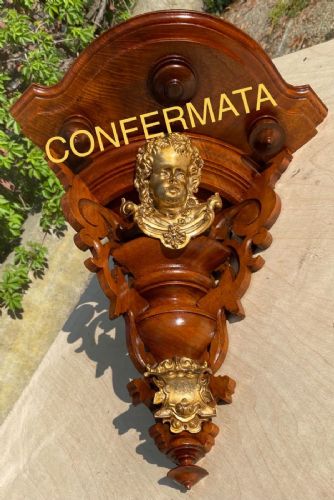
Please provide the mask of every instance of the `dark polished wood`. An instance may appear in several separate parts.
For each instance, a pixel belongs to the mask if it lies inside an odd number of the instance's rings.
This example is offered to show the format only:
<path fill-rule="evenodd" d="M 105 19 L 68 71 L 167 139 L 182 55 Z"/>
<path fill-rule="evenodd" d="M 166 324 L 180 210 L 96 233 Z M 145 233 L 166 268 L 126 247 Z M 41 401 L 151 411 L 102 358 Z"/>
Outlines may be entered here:
<path fill-rule="evenodd" d="M 278 103 L 276 107 L 267 104 L 256 111 L 256 93 L 249 91 L 249 113 L 226 113 L 222 120 L 185 129 L 205 162 L 198 197 L 206 201 L 209 194 L 218 192 L 224 202 L 210 229 L 195 238 L 182 250 L 164 248 L 159 240 L 143 235 L 135 225 L 120 215 L 121 197 L 139 201 L 133 185 L 136 154 L 145 141 L 142 128 L 129 136 L 130 142 L 118 147 L 105 143 L 102 152 L 96 147 L 89 157 L 79 159 L 71 154 L 65 162 L 49 164 L 67 190 L 62 202 L 66 218 L 76 231 L 75 244 L 82 250 L 90 250 L 92 255 L 85 261 L 86 268 L 97 274 L 101 287 L 110 301 L 110 318 L 124 314 L 126 325 L 126 341 L 131 359 L 140 373 L 144 374 L 148 366 L 169 358 L 185 356 L 207 364 L 211 370 L 210 388 L 216 403 L 231 403 L 236 382 L 228 376 L 215 375 L 226 357 L 228 345 L 226 321 L 231 318 L 242 319 L 245 314 L 240 300 L 249 286 L 252 273 L 260 269 L 265 261 L 256 253 L 271 245 L 270 228 L 280 213 L 280 201 L 274 190 L 274 185 L 288 166 L 294 152 L 315 135 L 317 126 L 325 117 L 327 109 L 309 86 L 294 87 L 286 83 L 258 44 L 235 27 L 215 17 L 194 12 L 166 11 L 139 16 L 110 30 L 92 43 L 78 58 L 60 83 L 49 88 L 33 84 L 13 106 L 12 113 L 24 132 L 34 143 L 43 148 L 49 138 L 58 135 L 68 140 L 72 133 L 83 128 L 93 133 L 96 126 L 109 130 L 110 123 L 157 110 L 161 119 L 163 106 L 184 106 L 188 100 L 200 111 L 203 107 L 203 99 L 210 96 L 214 109 L 218 108 L 220 94 L 224 92 L 241 107 L 232 91 L 264 83 Z M 186 430 L 174 435 L 167 424 L 157 420 L 149 431 L 159 449 L 177 464 L 168 475 L 188 489 L 208 473 L 196 464 L 213 446 L 219 428 L 211 421 L 204 422 L 200 432 L 192 434 Z M 153 399 L 157 389 L 149 379 L 142 377 L 129 382 L 128 388 L 134 404 L 144 403 L 152 412 L 156 409 Z M 76 144 L 79 151 L 88 150 L 87 136 L 78 134 Z M 53 151 L 61 157 L 65 149 L 59 146 Z M 162 123 L 151 131 L 166 131 Z M 111 268 L 109 262 L 111 256 L 116 266 Z"/>
<path fill-rule="evenodd" d="M 249 126 L 249 132 L 248 141 L 256 157 L 260 160 L 267 161 L 284 148 L 286 140 L 285 132 L 283 128 L 276 119 L 271 116 L 262 116 Z"/>
<path fill-rule="evenodd" d="M 50 88 L 32 84 L 11 110 L 13 115 L 21 125 L 23 132 L 42 148 L 50 137 L 57 135 L 68 116 L 82 114 L 94 125 L 109 131 L 110 122 L 162 109 L 163 105 L 156 101 L 148 84 L 151 73 L 163 58 L 177 56 L 185 60 L 197 78 L 196 92 L 191 101 L 199 111 L 203 106 L 203 98 L 210 96 L 215 110 L 219 105 L 219 96 L 224 91 L 229 97 L 235 89 L 255 87 L 260 83 L 264 83 L 279 105 L 274 110 L 274 116 L 286 132 L 286 146 L 292 153 L 314 136 L 316 127 L 325 117 L 327 109 L 308 85 L 294 87 L 286 83 L 262 48 L 246 34 L 230 24 L 210 15 L 194 12 L 167 11 L 149 13 L 132 19 L 108 31 L 96 40 L 79 56 L 60 83 Z M 262 107 L 260 111 L 255 110 L 256 92 L 250 92 L 248 99 L 251 112 L 236 117 L 231 113 L 226 113 L 223 121 L 196 126 L 190 132 L 219 139 L 242 150 L 246 154 L 252 153 L 247 134 L 249 126 L 259 116 L 272 113 L 273 109 L 270 105 Z M 232 99 L 242 109 L 240 96 Z"/>
<path fill-rule="evenodd" d="M 176 55 L 162 58 L 154 67 L 148 77 L 148 85 L 154 98 L 158 103 L 166 106 L 173 105 L 181 105 L 191 101 L 196 93 L 198 84 L 198 79 L 190 63 L 182 57 Z"/>

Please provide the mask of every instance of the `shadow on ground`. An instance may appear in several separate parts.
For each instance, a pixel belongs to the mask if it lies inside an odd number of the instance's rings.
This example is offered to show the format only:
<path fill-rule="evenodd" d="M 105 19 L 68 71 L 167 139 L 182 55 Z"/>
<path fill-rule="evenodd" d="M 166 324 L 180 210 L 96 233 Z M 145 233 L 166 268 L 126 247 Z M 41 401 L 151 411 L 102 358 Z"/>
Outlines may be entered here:
<path fill-rule="evenodd" d="M 67 340 L 70 344 L 81 341 L 81 345 L 74 351 L 78 353 L 84 352 L 90 360 L 96 363 L 96 378 L 104 376 L 110 367 L 112 374 L 110 378 L 115 394 L 123 401 L 129 403 L 129 407 L 127 411 L 115 418 L 113 422 L 120 435 L 127 433 L 130 429 L 134 429 L 138 432 L 141 442 L 135 450 L 149 463 L 165 468 L 171 468 L 172 464 L 156 447 L 147 430 L 154 424 L 154 420 L 148 409 L 142 405 L 135 407 L 130 403 L 130 398 L 126 386 L 129 381 L 140 376 L 133 366 L 127 352 L 124 321 L 122 317 L 112 321 L 108 318 L 108 301 L 103 293 L 97 280 L 94 276 L 62 330 L 68 335 Z M 163 478 L 163 484 L 178 487 L 167 478 Z"/>

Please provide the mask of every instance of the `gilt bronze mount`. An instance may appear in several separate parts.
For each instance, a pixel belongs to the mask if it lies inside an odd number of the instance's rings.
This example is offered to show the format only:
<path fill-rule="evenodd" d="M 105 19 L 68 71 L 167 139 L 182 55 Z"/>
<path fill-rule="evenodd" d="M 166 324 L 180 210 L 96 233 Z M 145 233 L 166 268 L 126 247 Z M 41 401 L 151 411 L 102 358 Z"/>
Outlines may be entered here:
<path fill-rule="evenodd" d="M 81 250 L 90 250 L 92 254 L 85 262 L 86 267 L 97 275 L 102 288 L 110 301 L 110 318 L 125 315 L 126 341 L 130 357 L 141 376 L 130 382 L 128 388 L 134 404 L 145 403 L 155 418 L 150 433 L 159 449 L 177 465 L 167 475 L 189 489 L 208 473 L 196 463 L 212 448 L 219 430 L 214 420 L 217 404 L 231 403 L 236 383 L 230 376 L 217 374 L 226 356 L 228 347 L 227 320 L 244 318 L 241 299 L 250 284 L 251 274 L 263 266 L 265 260 L 258 254 L 273 242 L 269 230 L 280 213 L 280 201 L 274 190 L 275 184 L 288 166 L 293 154 L 316 134 L 316 128 L 326 116 L 326 108 L 309 85 L 294 87 L 285 82 L 261 47 L 243 32 L 218 18 L 196 12 L 162 11 L 139 16 L 110 30 L 94 41 L 78 58 L 60 83 L 50 88 L 32 85 L 13 106 L 12 113 L 24 133 L 43 150 L 51 137 L 59 137 L 51 148 L 53 161 L 49 163 L 66 190 L 62 203 L 65 216 L 76 232 L 75 243 Z M 65 149 L 74 133 L 77 156 Z M 192 113 L 192 119 L 187 122 L 185 110 Z M 114 131 L 113 136 L 101 131 Z"/>
<path fill-rule="evenodd" d="M 188 137 L 179 133 L 172 133 L 148 142 L 145 147 L 140 149 L 137 156 L 136 173 L 134 184 L 139 193 L 141 205 L 137 205 L 122 198 L 121 213 L 126 216 L 132 215 L 139 228 L 144 234 L 159 239 L 165 247 L 175 249 L 184 248 L 189 242 L 191 238 L 200 234 L 210 227 L 215 217 L 214 209 L 222 207 L 221 197 L 216 193 L 203 203 L 199 203 L 195 196 L 200 182 L 200 174 L 203 162 L 199 155 L 197 148 L 192 147 Z"/>
<path fill-rule="evenodd" d="M 214 399 L 209 388 L 209 375 L 211 371 L 208 367 L 206 362 L 201 364 L 189 358 L 181 358 L 175 357 L 172 359 L 167 359 L 156 365 L 147 367 L 148 371 L 144 375 L 148 378 L 154 376 L 153 382 L 160 390 L 154 394 L 153 404 L 162 406 L 153 415 L 158 419 L 162 419 L 162 423 L 169 422 L 171 433 L 179 433 L 184 430 L 194 434 L 200 432 L 203 421 L 209 421 L 212 417 L 216 416 L 216 412 Z"/>

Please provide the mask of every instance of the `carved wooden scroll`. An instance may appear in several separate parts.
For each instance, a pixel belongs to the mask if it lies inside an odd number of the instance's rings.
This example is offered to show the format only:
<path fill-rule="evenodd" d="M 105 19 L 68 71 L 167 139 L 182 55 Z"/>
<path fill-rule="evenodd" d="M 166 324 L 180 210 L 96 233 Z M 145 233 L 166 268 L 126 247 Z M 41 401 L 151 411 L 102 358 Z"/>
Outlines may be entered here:
<path fill-rule="evenodd" d="M 258 252 L 271 245 L 270 228 L 279 215 L 280 201 L 274 190 L 275 183 L 288 166 L 293 153 L 315 135 L 317 125 L 326 117 L 326 108 L 309 86 L 294 87 L 286 84 L 260 46 L 239 30 L 217 18 L 195 12 L 167 11 L 139 16 L 106 32 L 81 54 L 60 83 L 50 88 L 32 85 L 11 109 L 25 134 L 48 153 L 51 167 L 64 185 L 63 211 L 76 232 L 75 242 L 79 249 L 92 251 L 84 265 L 97 275 L 102 288 L 110 301 L 110 318 L 124 314 L 128 352 L 141 376 L 127 385 L 134 404 L 145 403 L 156 419 L 149 432 L 157 445 L 177 466 L 167 474 L 188 489 L 208 473 L 196 464 L 211 448 L 219 429 L 214 422 L 217 404 L 231 402 L 236 383 L 228 376 L 217 374 L 226 356 L 228 345 L 226 322 L 231 316 L 243 319 L 242 297 L 250 283 L 251 274 L 261 268 L 264 262 Z"/>

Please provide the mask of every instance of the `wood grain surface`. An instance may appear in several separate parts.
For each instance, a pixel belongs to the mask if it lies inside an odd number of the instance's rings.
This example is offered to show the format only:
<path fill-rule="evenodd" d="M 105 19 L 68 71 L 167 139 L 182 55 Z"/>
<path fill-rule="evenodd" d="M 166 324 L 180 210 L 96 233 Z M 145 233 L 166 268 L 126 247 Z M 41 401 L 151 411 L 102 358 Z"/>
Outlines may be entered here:
<path fill-rule="evenodd" d="M 71 127 L 70 118 L 79 115 L 83 118 L 84 130 L 89 122 L 93 127 L 98 126 L 110 134 L 110 122 L 114 123 L 120 133 L 117 122 L 132 118 L 127 128 L 137 127 L 129 135 L 130 140 L 144 133 L 140 121 L 135 123 L 135 118 L 142 114 L 157 112 L 147 123 L 160 122 L 157 127 L 150 126 L 150 134 L 164 129 L 170 132 L 163 118 L 162 108 L 174 104 L 181 105 L 190 100 L 195 109 L 202 111 L 205 97 L 209 97 L 216 116 L 214 120 L 208 119 L 204 125 L 195 120 L 190 132 L 219 139 L 241 150 L 247 154 L 251 154 L 247 131 L 253 122 L 264 114 L 273 114 L 286 132 L 285 145 L 293 153 L 314 136 L 316 127 L 326 117 L 326 108 L 319 101 L 312 88 L 304 84 L 295 88 L 285 82 L 259 44 L 233 25 L 225 22 L 214 16 L 193 11 L 166 10 L 135 17 L 105 32 L 82 52 L 59 83 L 51 87 L 32 84 L 11 108 L 11 114 L 20 125 L 21 132 L 43 149 L 49 139 L 60 134 L 68 141 L 67 133 Z M 237 112 L 218 113 L 222 93 L 227 94 Z M 257 93 L 262 83 L 275 101 L 269 101 L 262 92 Z M 77 138 L 82 148 L 82 153 L 88 150 L 82 133 Z M 184 125 L 177 121 L 173 127 L 173 131 L 183 131 Z M 59 154 L 63 147 L 58 141 L 52 145 Z M 224 110 L 230 109 L 230 103 L 224 98 Z M 177 117 L 179 111 L 172 110 L 170 117 Z M 121 135 L 126 143 L 120 147 L 128 147 L 124 131 Z M 245 93 L 242 99 L 240 92 L 243 88 Z M 100 148 L 95 140 L 95 151 Z M 70 156 L 67 163 L 74 163 Z M 248 104 L 242 104 L 245 98 Z"/>
<path fill-rule="evenodd" d="M 204 479 L 187 496 L 197 499 L 203 498 L 231 500 L 331 499 L 334 495 L 334 297 L 333 289 L 334 267 L 333 239 L 334 235 L 334 146 L 333 141 L 334 121 L 331 113 L 334 108 L 334 41 L 280 58 L 276 63 L 284 78 L 292 84 L 309 83 L 331 111 L 315 138 L 295 154 L 293 163 L 275 188 L 282 200 L 282 214 L 271 231 L 275 241 L 264 254 L 266 265 L 254 278 L 243 302 L 247 315 L 245 321 L 230 325 L 230 347 L 223 369 L 239 383 L 233 405 L 221 407 L 215 422 L 221 429 L 220 437 L 204 461 L 212 479 Z M 123 323 L 121 319 L 111 325 L 108 319 L 107 304 L 93 279 L 76 309 L 69 318 L 0 431 L 0 498 L 13 500 L 64 499 L 178 499 L 184 495 L 164 477 L 171 463 L 157 451 L 147 431 L 153 419 L 144 407 L 130 407 L 125 385 L 136 374 L 126 354 Z"/>

